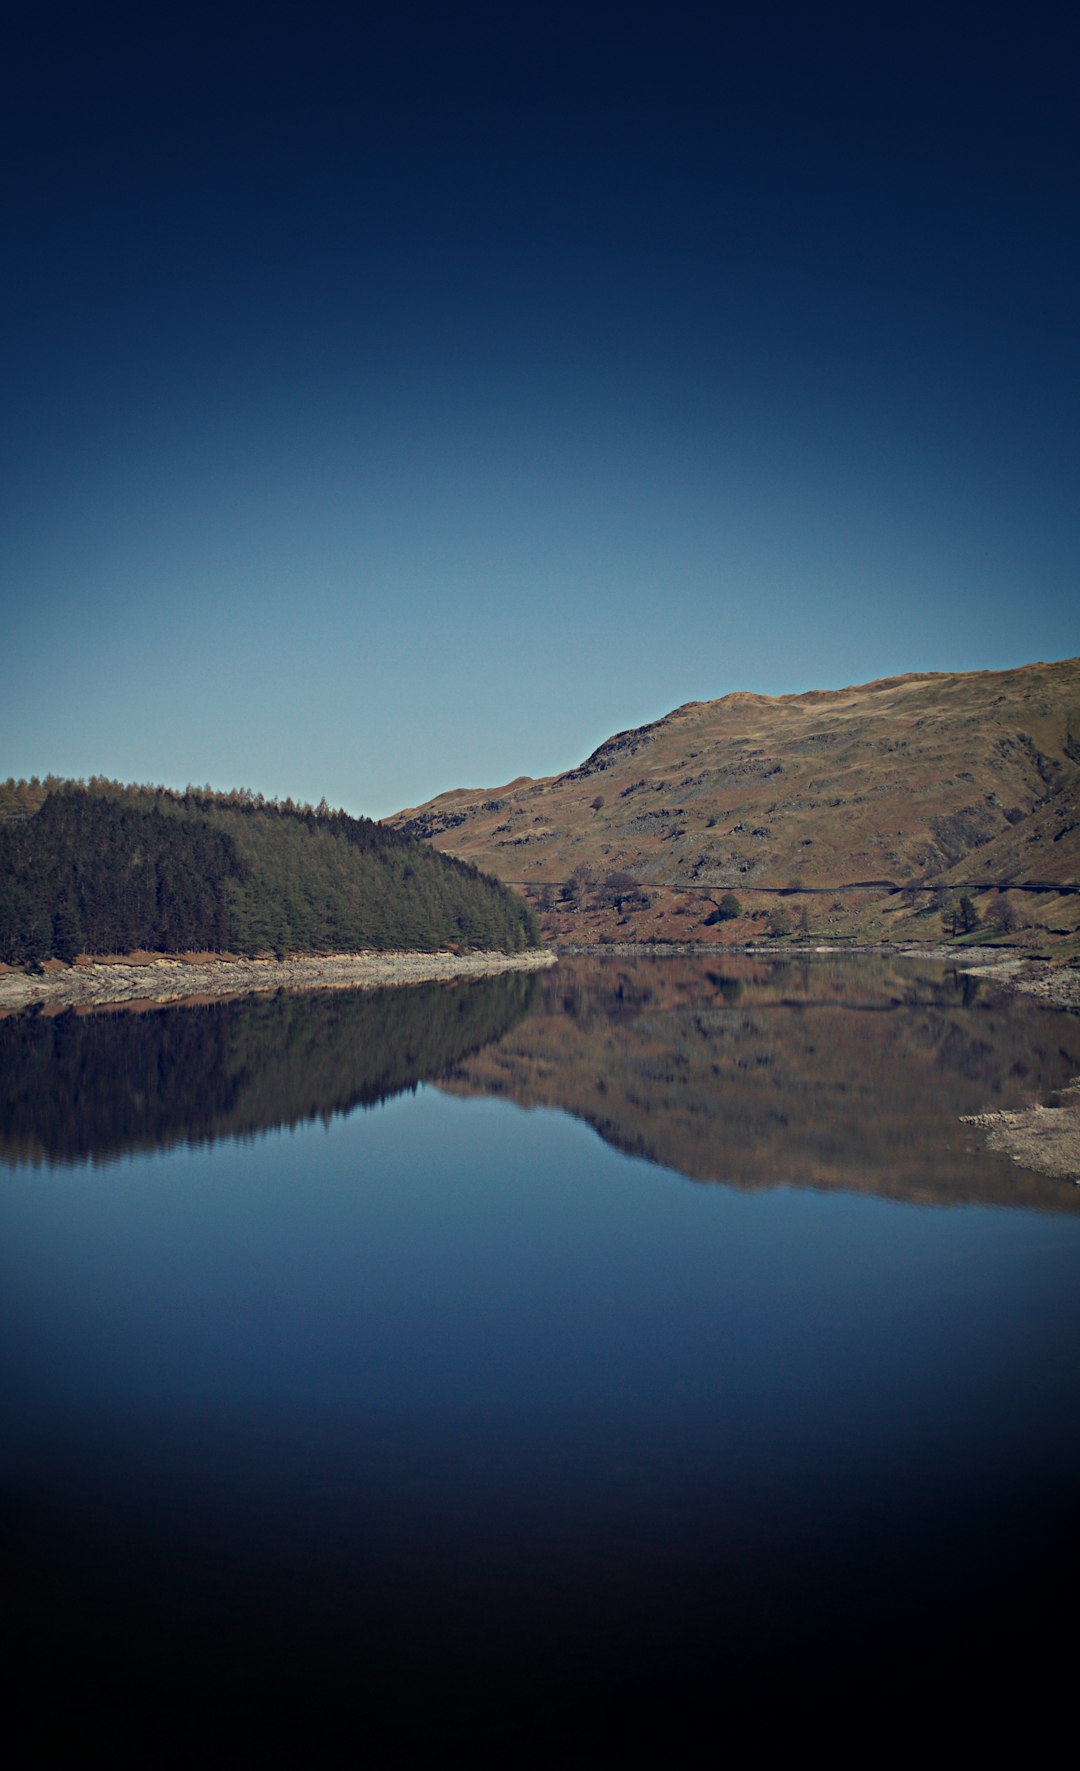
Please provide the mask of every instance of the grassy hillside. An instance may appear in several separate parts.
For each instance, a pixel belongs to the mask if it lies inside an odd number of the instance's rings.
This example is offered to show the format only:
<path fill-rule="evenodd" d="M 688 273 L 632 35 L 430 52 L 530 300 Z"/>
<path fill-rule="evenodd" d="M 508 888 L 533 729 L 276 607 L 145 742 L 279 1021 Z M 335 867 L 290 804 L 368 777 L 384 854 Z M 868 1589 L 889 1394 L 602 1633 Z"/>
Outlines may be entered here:
<path fill-rule="evenodd" d="M 764 933 L 768 914 L 780 910 L 797 931 L 824 934 L 949 934 L 960 896 L 970 895 L 980 920 L 1070 932 L 1080 923 L 1080 897 L 1019 888 L 1080 884 L 1080 659 L 999 672 L 902 676 L 848 689 L 774 698 L 742 693 L 687 705 L 649 725 L 616 734 L 576 768 L 547 779 L 520 778 L 501 790 L 453 790 L 389 822 L 513 881 L 544 909 L 546 935 L 614 939 L 743 938 Z M 733 890 L 747 916 L 719 927 L 714 915 L 719 897 Z M 625 875 L 623 896 L 605 885 L 612 875 Z M 1011 893 L 970 890 L 989 883 L 1013 886 Z M 867 882 L 890 882 L 907 893 L 891 895 Z"/>
<path fill-rule="evenodd" d="M 341 812 L 267 803 L 249 796 L 95 783 L 7 783 L 0 826 L 0 959 L 15 964 L 143 948 L 166 953 L 204 949 L 247 954 L 360 950 L 518 950 L 536 943 L 535 921 L 523 900 L 470 864 L 454 860 L 370 821 L 353 819 Z"/>

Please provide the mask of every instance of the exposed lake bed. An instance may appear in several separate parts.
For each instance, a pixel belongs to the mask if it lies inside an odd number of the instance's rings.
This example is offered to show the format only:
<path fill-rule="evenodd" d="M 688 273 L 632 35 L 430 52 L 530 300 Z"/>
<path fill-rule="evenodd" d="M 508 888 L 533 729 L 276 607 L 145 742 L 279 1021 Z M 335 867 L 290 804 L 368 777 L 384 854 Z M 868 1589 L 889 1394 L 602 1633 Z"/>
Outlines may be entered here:
<path fill-rule="evenodd" d="M 13 1015 L 0 1028 L 7 1092 L 3 1133 L 5 1490 L 16 1636 L 13 1670 L 63 1693 L 46 1728 L 62 1746 L 94 1736 L 181 1747 L 279 1738 L 333 1750 L 368 1745 L 379 1761 L 455 1743 L 490 1756 L 600 1759 L 636 1738 L 658 1748 L 710 1717 L 737 1720 L 782 1688 L 799 1723 L 838 1704 L 837 1682 L 898 1700 L 915 1720 L 932 1694 L 969 1705 L 972 1675 L 1005 1652 L 1015 1698 L 1065 1663 L 1049 1603 L 1075 1565 L 1080 1312 L 1078 1188 L 1016 1168 L 960 1116 L 1052 1100 L 1080 1067 L 1078 1020 L 929 962 L 660 958 L 568 958 L 551 970 L 386 991 L 272 996 L 132 1013 Z"/>
<path fill-rule="evenodd" d="M 12 968 L 0 969 L 0 1014 L 15 1012 L 37 1003 L 55 1010 L 83 1007 L 110 1007 L 125 1003 L 157 1003 L 242 995 L 273 990 L 360 989 L 535 969 L 555 964 L 555 955 L 544 948 L 515 953 L 459 953 L 375 952 L 246 958 L 230 955 L 169 956 L 151 953 L 107 958 L 82 958 L 71 965 L 53 962 L 36 972 Z"/>

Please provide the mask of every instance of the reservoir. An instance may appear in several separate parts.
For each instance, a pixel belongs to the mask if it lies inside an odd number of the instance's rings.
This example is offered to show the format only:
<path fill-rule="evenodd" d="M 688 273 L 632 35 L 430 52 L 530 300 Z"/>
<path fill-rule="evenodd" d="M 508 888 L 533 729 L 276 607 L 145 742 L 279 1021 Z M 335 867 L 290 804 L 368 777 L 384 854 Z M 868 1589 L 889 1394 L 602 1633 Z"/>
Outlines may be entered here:
<path fill-rule="evenodd" d="M 94 1740 L 162 1755 L 282 1744 L 324 1762 L 365 1750 L 387 1764 L 457 1748 L 489 1761 L 603 1764 L 631 1749 L 669 1753 L 749 1724 L 771 1740 L 844 1730 L 867 1704 L 895 1728 L 964 1728 L 974 1701 L 1006 1720 L 1064 1703 L 1073 1657 L 1057 1601 L 1075 1593 L 1080 1391 L 1080 1187 L 1013 1167 L 962 1116 L 1044 1101 L 1080 1072 L 1080 1020 L 921 961 L 615 956 L 566 958 L 552 972 L 378 991 L 251 998 L 133 1012 L 13 1016 L 0 1022 L 0 1123 L 2 1488 L 11 1725 L 31 1726 L 45 1762 Z"/>

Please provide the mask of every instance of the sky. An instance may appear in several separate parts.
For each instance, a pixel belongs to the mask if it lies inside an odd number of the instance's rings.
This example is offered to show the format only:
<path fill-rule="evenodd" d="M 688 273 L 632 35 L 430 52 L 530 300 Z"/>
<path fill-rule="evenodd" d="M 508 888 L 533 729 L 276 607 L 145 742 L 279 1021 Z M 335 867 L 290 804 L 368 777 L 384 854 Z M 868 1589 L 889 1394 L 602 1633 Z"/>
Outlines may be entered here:
<path fill-rule="evenodd" d="M 911 671 L 1000 668 L 1078 653 L 1078 22 L 1039 4 L 922 5 L 500 4 L 117 6 L 35 8 L 5 30 L 0 106 L 4 142 L 0 506 L 0 777 L 53 774 L 234 787 L 382 816 L 448 789 L 573 767 L 610 733 L 735 689 L 780 695 Z"/>

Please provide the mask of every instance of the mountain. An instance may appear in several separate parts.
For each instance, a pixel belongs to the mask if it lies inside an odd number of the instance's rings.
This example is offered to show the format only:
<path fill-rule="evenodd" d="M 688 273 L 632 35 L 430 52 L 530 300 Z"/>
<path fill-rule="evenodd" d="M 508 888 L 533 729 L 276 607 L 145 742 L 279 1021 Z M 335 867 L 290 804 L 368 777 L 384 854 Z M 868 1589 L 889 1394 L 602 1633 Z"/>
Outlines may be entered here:
<path fill-rule="evenodd" d="M 455 789 L 387 821 L 513 883 L 542 908 L 545 937 L 613 940 L 743 938 L 764 932 L 763 917 L 823 936 L 887 933 L 917 938 L 955 932 L 960 898 L 968 897 L 979 921 L 1071 934 L 1080 920 L 1080 897 L 1052 889 L 1080 884 L 1080 658 L 998 672 L 911 674 L 844 689 L 775 697 L 746 693 L 681 706 L 661 719 L 611 736 L 577 767 L 548 778 L 519 777 L 499 789 Z M 718 905 L 731 891 L 745 914 L 719 921 Z"/>
<path fill-rule="evenodd" d="M 166 953 L 205 949 L 245 954 L 377 950 L 489 949 L 510 952 L 536 944 L 535 919 L 521 898 L 474 867 L 372 822 L 337 812 L 270 803 L 252 795 L 128 787 L 97 780 L 86 783 L 6 784 L 0 820 L 0 961 L 18 964 L 143 948 Z"/>

